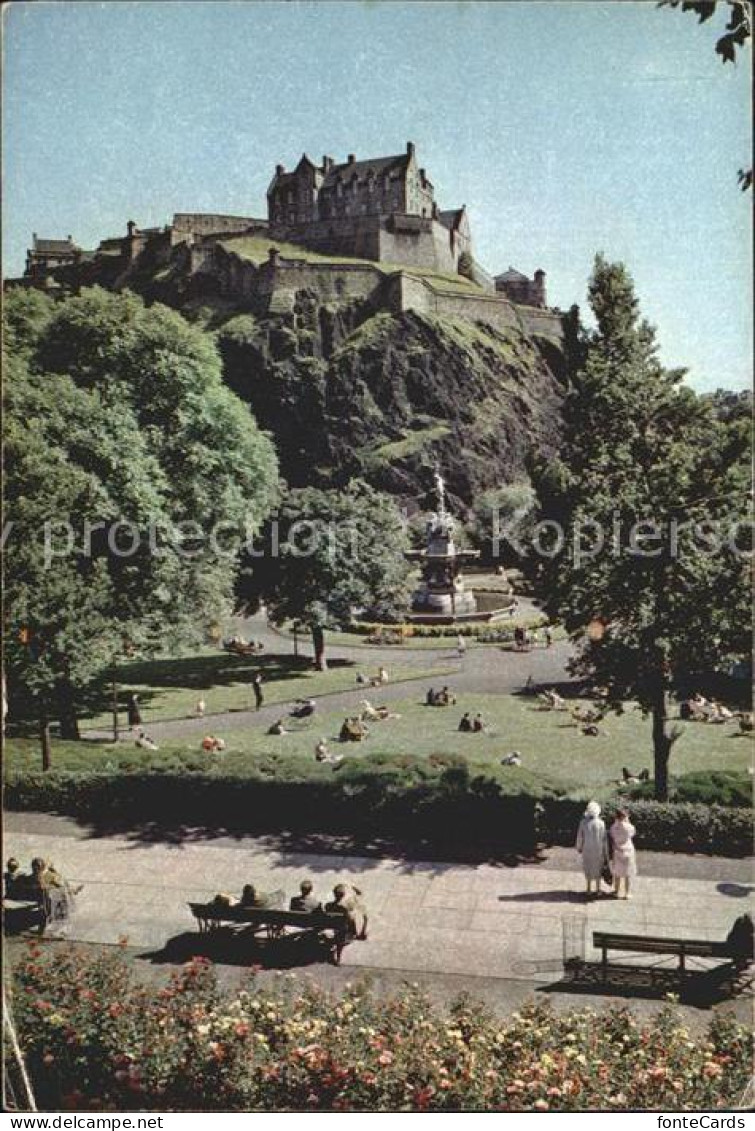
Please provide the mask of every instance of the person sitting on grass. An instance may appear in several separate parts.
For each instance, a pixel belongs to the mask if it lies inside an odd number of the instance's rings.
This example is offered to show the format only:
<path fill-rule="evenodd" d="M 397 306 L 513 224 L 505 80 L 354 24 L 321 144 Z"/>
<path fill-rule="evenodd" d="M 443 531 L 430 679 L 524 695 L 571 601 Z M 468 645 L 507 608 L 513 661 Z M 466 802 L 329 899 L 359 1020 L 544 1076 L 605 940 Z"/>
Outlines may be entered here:
<path fill-rule="evenodd" d="M 336 755 L 331 753 L 328 747 L 326 738 L 322 737 L 315 747 L 315 758 L 318 763 L 327 763 L 335 766 L 340 765 L 343 761 L 343 755 Z"/>
<path fill-rule="evenodd" d="M 501 760 L 501 765 L 506 766 L 521 766 L 522 762 L 521 754 L 517 751 L 513 751 L 508 755 L 504 756 Z"/>
<path fill-rule="evenodd" d="M 301 882 L 300 887 L 300 894 L 291 898 L 290 903 L 290 910 L 302 912 L 315 913 L 322 911 L 322 903 L 313 894 L 313 882 L 307 879 Z"/>
<path fill-rule="evenodd" d="M 315 713 L 316 707 L 316 701 L 312 698 L 298 699 L 295 705 L 291 710 L 290 714 L 292 718 L 302 719 L 310 717 Z"/>
<path fill-rule="evenodd" d="M 347 717 L 343 722 L 340 733 L 339 738 L 341 742 L 356 741 L 361 741 L 367 736 L 369 732 L 366 726 L 362 723 L 358 717 Z"/>
<path fill-rule="evenodd" d="M 475 717 L 472 723 L 472 729 L 473 733 L 480 733 L 485 730 L 485 726 L 483 718 L 481 713 L 478 713 Z"/>
<path fill-rule="evenodd" d="M 158 751 L 159 747 L 153 739 L 141 727 L 137 731 L 137 736 L 135 742 L 135 746 L 138 748 L 153 751 Z"/>
<path fill-rule="evenodd" d="M 225 750 L 225 741 L 221 738 L 210 734 L 204 737 L 202 743 L 202 749 L 206 752 L 211 753 L 220 752 Z"/>
<path fill-rule="evenodd" d="M 289 733 L 285 728 L 283 719 L 281 717 L 270 726 L 267 732 L 268 735 L 284 735 Z"/>
<path fill-rule="evenodd" d="M 458 726 L 458 731 L 468 733 L 472 731 L 472 721 L 470 717 L 470 713 L 466 712 L 461 719 Z"/>

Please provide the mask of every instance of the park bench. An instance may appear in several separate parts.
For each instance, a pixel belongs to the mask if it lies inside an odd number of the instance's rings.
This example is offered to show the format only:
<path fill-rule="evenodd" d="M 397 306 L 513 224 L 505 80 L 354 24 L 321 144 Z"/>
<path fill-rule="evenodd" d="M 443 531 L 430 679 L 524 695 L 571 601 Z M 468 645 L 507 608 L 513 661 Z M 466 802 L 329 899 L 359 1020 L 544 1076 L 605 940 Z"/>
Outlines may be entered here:
<path fill-rule="evenodd" d="M 260 908 L 220 905 L 212 901 L 206 904 L 192 903 L 188 905 L 199 926 L 200 934 L 210 933 L 229 927 L 240 927 L 251 928 L 252 933 L 264 932 L 268 940 L 273 941 L 279 939 L 286 934 L 289 927 L 299 932 L 320 933 L 324 931 L 332 931 L 332 938 L 328 940 L 332 960 L 338 965 L 340 954 L 347 937 L 345 917 L 339 914 L 330 914 L 323 912 L 292 911 L 276 907 Z"/>
<path fill-rule="evenodd" d="M 595 931 L 593 935 L 593 946 L 601 951 L 601 968 L 603 981 L 606 981 L 609 969 L 608 955 L 610 951 L 620 951 L 636 953 L 673 955 L 678 957 L 678 974 L 683 984 L 688 974 L 686 962 L 687 958 L 720 958 L 728 960 L 729 967 L 736 969 L 748 963 L 746 958 L 740 958 L 733 953 L 726 941 L 717 941 L 633 935 Z"/>

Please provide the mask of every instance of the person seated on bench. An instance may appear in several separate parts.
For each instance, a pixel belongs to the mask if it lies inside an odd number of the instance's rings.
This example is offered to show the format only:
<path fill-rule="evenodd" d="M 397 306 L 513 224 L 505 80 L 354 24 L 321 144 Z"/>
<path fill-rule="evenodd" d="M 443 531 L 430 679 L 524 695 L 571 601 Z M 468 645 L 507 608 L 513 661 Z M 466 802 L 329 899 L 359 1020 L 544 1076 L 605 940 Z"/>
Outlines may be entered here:
<path fill-rule="evenodd" d="M 240 905 L 243 908 L 266 909 L 274 909 L 281 906 L 283 893 L 279 891 L 273 892 L 259 892 L 253 884 L 246 884 L 242 890 Z"/>
<path fill-rule="evenodd" d="M 221 892 L 216 894 L 211 902 L 212 906 L 219 908 L 225 908 L 236 907 L 240 905 L 240 899 L 231 894 Z"/>
<path fill-rule="evenodd" d="M 312 894 L 313 890 L 313 883 L 309 880 L 303 880 L 300 885 L 300 894 L 291 898 L 290 903 L 290 911 L 314 913 L 322 911 L 322 903 Z"/>
<path fill-rule="evenodd" d="M 19 893 L 22 889 L 22 876 L 19 862 L 16 858 L 10 857 L 7 862 L 5 871 L 3 875 L 3 892 L 4 898 L 13 899 L 24 898 Z"/>
<path fill-rule="evenodd" d="M 334 957 L 336 964 L 340 963 L 341 955 L 344 947 L 349 939 L 354 938 L 366 941 L 367 935 L 367 915 L 361 896 L 361 891 L 352 885 L 338 884 L 333 889 L 334 899 L 325 904 L 325 913 L 342 916 L 344 922 L 343 929 L 336 932 L 334 943 Z"/>
<path fill-rule="evenodd" d="M 470 713 L 466 712 L 462 717 L 458 726 L 458 731 L 467 733 L 472 731 L 472 721 L 470 717 Z"/>
<path fill-rule="evenodd" d="M 726 938 L 726 946 L 737 968 L 744 969 L 752 962 L 755 955 L 755 932 L 751 915 L 747 913 L 736 919 Z"/>

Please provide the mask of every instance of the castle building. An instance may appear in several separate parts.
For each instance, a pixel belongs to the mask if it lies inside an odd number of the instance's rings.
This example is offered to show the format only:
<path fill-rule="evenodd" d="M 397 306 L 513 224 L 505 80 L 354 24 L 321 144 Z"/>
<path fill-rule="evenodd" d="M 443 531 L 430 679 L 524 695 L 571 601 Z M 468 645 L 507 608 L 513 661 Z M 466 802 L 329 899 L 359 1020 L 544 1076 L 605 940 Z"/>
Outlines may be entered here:
<path fill-rule="evenodd" d="M 304 153 L 295 169 L 288 173 L 282 164 L 277 166 L 267 194 L 269 231 L 273 237 L 299 243 L 316 251 L 431 268 L 456 274 L 462 254 L 471 257 L 472 243 L 466 207 L 440 212 L 435 200 L 433 184 L 418 163 L 414 143 L 408 142 L 404 154 L 360 160 L 352 153 L 343 164 L 326 155 L 318 166 Z"/>
<path fill-rule="evenodd" d="M 511 266 L 507 271 L 495 277 L 495 291 L 502 293 L 514 303 L 543 308 L 547 307 L 545 279 L 545 272 L 541 270 L 536 270 L 532 280 Z"/>
<path fill-rule="evenodd" d="M 32 246 L 27 250 L 25 274 L 28 278 L 41 280 L 45 279 L 52 269 L 75 263 L 81 255 L 81 249 L 72 241 L 72 236 L 68 235 L 66 239 L 40 239 L 36 233 L 32 235 Z"/>

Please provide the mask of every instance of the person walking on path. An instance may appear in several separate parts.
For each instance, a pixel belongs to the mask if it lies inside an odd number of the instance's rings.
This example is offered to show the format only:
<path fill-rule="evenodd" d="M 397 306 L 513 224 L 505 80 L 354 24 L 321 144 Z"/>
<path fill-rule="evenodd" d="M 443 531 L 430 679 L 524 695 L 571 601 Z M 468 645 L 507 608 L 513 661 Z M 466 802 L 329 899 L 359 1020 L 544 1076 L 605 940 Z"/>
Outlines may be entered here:
<path fill-rule="evenodd" d="M 255 698 L 256 710 L 260 710 L 264 702 L 264 697 L 262 687 L 263 680 L 260 672 L 256 671 L 252 677 L 251 683 Z"/>
<path fill-rule="evenodd" d="M 463 660 L 466 653 L 467 645 L 464 637 L 460 632 L 457 637 L 457 654 L 459 659 Z"/>
<path fill-rule="evenodd" d="M 637 874 L 636 861 L 636 855 L 633 840 L 636 830 L 629 820 L 629 814 L 624 810 L 618 809 L 609 832 L 612 849 L 612 856 L 611 865 L 614 881 L 614 893 L 617 898 L 632 899 L 630 890 L 631 878 Z M 624 895 L 620 894 L 623 879 Z"/>
<path fill-rule="evenodd" d="M 131 693 L 128 698 L 127 705 L 127 713 L 129 728 L 133 728 L 141 726 L 142 722 L 138 697 L 136 693 Z"/>
<path fill-rule="evenodd" d="M 578 829 L 576 847 L 582 858 L 582 866 L 586 881 L 588 898 L 592 893 L 594 884 L 595 895 L 599 894 L 601 877 L 608 862 L 608 841 L 605 824 L 600 815 L 601 809 L 597 802 L 590 801 Z"/>

